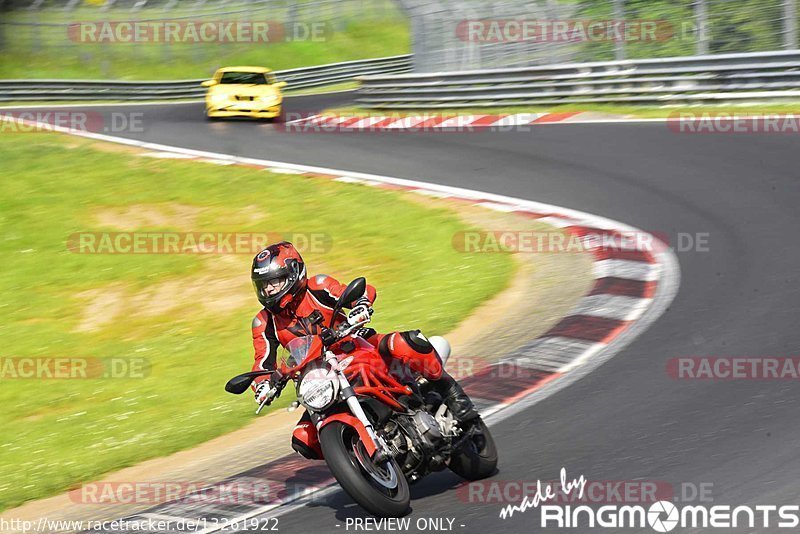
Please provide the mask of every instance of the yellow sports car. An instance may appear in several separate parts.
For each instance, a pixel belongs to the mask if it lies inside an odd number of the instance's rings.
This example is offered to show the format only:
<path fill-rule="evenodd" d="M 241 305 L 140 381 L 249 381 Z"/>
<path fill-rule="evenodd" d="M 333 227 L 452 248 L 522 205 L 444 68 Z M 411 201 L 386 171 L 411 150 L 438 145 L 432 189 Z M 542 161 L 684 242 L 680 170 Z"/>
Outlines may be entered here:
<path fill-rule="evenodd" d="M 261 67 L 228 67 L 217 70 L 212 79 L 202 82 L 203 87 L 209 87 L 205 97 L 206 117 L 211 118 L 241 116 L 246 117 L 275 119 L 281 117 L 282 101 L 281 87 L 286 86 L 286 82 L 276 80 L 275 76 L 269 69 Z"/>

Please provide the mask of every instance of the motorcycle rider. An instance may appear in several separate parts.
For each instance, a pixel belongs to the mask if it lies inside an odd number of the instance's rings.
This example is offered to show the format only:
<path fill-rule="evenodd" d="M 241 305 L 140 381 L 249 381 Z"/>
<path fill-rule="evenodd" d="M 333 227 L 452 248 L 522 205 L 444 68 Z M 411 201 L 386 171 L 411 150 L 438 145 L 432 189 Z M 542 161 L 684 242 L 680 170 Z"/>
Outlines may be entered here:
<path fill-rule="evenodd" d="M 330 276 L 320 275 L 307 279 L 305 263 L 299 253 L 291 243 L 284 241 L 265 248 L 254 257 L 251 270 L 251 279 L 259 301 L 263 308 L 252 321 L 252 333 L 255 352 L 253 371 L 275 369 L 278 344 L 284 346 L 297 337 L 319 334 L 330 322 L 336 301 L 346 287 Z M 417 330 L 380 334 L 369 328 L 362 328 L 352 334 L 360 336 L 375 346 L 390 368 L 394 368 L 391 362 L 399 362 L 430 381 L 457 420 L 464 424 L 478 416 L 473 404 L 461 387 L 443 368 L 440 357 L 426 337 Z M 311 459 L 322 458 L 318 436 L 308 414 L 304 413 L 294 431 L 292 441 L 293 448 L 302 455 Z M 354 304 L 347 316 L 340 312 L 334 325 L 346 321 L 356 325 L 372 315 L 376 294 L 374 286 L 367 285 L 365 292 Z M 275 370 L 269 378 L 262 376 L 257 378 L 252 385 L 258 404 L 264 400 L 268 391 L 282 379 L 280 372 Z"/>

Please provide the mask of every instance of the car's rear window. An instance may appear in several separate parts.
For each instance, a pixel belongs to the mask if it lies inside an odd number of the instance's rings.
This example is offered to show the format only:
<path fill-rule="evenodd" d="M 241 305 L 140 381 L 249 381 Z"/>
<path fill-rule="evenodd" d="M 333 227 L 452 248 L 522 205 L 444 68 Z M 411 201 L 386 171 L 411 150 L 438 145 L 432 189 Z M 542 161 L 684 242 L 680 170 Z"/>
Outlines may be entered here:
<path fill-rule="evenodd" d="M 267 84 L 267 79 L 263 73 L 235 72 L 224 72 L 220 80 L 220 84 Z"/>

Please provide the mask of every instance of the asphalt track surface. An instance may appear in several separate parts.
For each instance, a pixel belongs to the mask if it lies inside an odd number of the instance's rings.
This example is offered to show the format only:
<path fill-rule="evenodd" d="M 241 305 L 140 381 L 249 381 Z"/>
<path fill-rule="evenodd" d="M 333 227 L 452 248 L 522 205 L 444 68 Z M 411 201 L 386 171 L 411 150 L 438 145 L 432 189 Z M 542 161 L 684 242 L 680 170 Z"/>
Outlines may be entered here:
<path fill-rule="evenodd" d="M 723 381 L 674 380 L 665 370 L 668 359 L 683 356 L 794 356 L 800 352 L 799 276 L 800 182 L 797 169 L 800 158 L 798 138 L 790 134 L 677 134 L 661 123 L 539 125 L 526 132 L 428 133 L 286 133 L 269 124 L 234 121 L 209 123 L 202 117 L 202 104 L 120 107 L 119 111 L 143 111 L 145 132 L 117 135 L 190 148 L 401 177 L 481 190 L 560 205 L 602 215 L 674 239 L 678 232 L 708 234 L 708 251 L 677 252 L 681 273 L 679 293 L 666 313 L 618 355 L 586 377 L 541 402 L 493 426 L 500 453 L 500 470 L 494 480 L 554 480 L 563 466 L 571 477 L 582 474 L 591 480 L 651 480 L 671 483 L 679 495 L 682 483 L 712 484 L 714 504 L 797 504 L 800 473 L 799 385 L 797 381 L 755 380 Z M 464 502 L 455 488 L 461 480 L 445 471 L 413 486 L 412 520 L 435 517 L 455 518 L 454 532 L 531 532 L 538 529 L 538 513 L 532 510 L 501 521 L 499 505 Z M 331 496 L 280 517 L 279 530 L 290 533 L 345 532 L 345 519 L 366 516 L 341 490 Z M 347 94 L 289 99 L 289 111 L 311 111 L 348 100 Z M 269 192 L 254 182 L 254 199 Z"/>

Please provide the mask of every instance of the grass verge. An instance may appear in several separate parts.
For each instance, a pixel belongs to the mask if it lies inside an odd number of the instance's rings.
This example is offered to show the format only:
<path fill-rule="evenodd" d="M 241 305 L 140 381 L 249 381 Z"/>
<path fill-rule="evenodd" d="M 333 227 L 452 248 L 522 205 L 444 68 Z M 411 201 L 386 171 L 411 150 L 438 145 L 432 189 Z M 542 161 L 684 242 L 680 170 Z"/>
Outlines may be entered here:
<path fill-rule="evenodd" d="M 50 133 L 1 135 L 0 150 L 7 176 L 0 185 L 0 250 L 6 260 L 0 279 L 4 302 L 0 305 L 1 369 L 0 464 L 5 475 L 0 483 L 0 510 L 59 492 L 113 470 L 184 449 L 244 425 L 252 418 L 252 401 L 223 393 L 224 380 L 250 366 L 252 355 L 249 324 L 258 307 L 248 280 L 249 254 L 79 254 L 68 251 L 65 242 L 71 233 L 85 231 L 178 231 L 324 233 L 332 246 L 304 254 L 311 273 L 328 273 L 345 280 L 364 274 L 379 290 L 374 326 L 379 330 L 417 328 L 430 332 L 447 332 L 474 308 L 507 285 L 513 270 L 511 259 L 501 254 L 462 254 L 451 247 L 453 234 L 470 228 L 452 211 L 433 210 L 396 192 L 250 169 L 134 156 L 129 149 Z M 144 357 L 150 368 L 145 377 L 67 379 L 15 378 L 13 358 L 106 357 Z M 347 225 L 352 216 L 369 224 Z"/>

